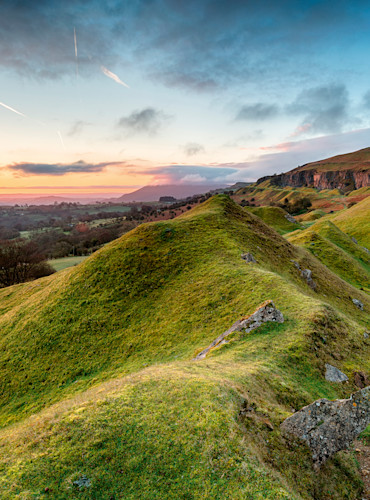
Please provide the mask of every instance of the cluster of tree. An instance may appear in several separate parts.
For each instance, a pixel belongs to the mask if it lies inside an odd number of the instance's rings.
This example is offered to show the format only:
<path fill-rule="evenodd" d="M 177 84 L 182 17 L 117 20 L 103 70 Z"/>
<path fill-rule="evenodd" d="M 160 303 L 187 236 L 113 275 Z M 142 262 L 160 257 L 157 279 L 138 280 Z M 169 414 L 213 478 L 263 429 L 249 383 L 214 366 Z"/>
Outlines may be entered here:
<path fill-rule="evenodd" d="M 311 207 L 313 205 L 308 197 L 304 197 L 293 200 L 291 203 L 286 197 L 282 203 L 275 204 L 273 203 L 270 205 L 278 206 L 282 208 L 286 211 L 292 215 L 298 215 L 307 211 L 307 209 Z"/>
<path fill-rule="evenodd" d="M 102 205 L 80 205 L 76 203 L 62 203 L 58 204 L 41 206 L 28 206 L 0 207 L 0 227 L 21 231 L 29 231 L 47 227 L 60 227 L 65 231 L 69 229 L 79 222 L 88 222 L 99 219 L 119 219 L 123 217 L 122 209 L 118 211 L 117 206 L 111 206 L 110 204 Z"/>
<path fill-rule="evenodd" d="M 34 232 L 31 236 L 31 241 L 41 248 L 45 254 L 49 259 L 65 257 L 72 255 L 77 256 L 90 254 L 105 244 L 117 238 L 126 232 L 136 227 L 137 223 L 128 221 L 124 221 L 108 226 L 96 227 L 90 228 L 87 223 L 81 223 L 77 225 L 70 232 L 65 233 L 60 229 L 52 229 Z"/>
<path fill-rule="evenodd" d="M 0 287 L 4 287 L 28 281 L 52 274 L 55 270 L 47 263 L 45 255 L 41 252 L 39 247 L 33 242 L 20 239 L 15 240 L 0 241 Z"/>

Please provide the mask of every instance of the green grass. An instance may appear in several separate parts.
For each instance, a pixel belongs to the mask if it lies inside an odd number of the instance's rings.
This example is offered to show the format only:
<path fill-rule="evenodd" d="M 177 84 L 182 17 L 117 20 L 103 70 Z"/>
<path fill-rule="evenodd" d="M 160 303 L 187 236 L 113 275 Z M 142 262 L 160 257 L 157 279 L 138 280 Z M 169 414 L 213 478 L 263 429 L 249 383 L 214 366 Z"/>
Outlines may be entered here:
<path fill-rule="evenodd" d="M 77 256 L 73 257 L 67 257 L 49 260 L 48 263 L 57 271 L 59 271 L 76 265 L 84 261 L 87 257 L 85 256 Z"/>
<path fill-rule="evenodd" d="M 351 207 L 351 208 L 340 213 L 331 219 L 340 229 L 352 237 L 354 237 L 358 240 L 359 244 L 364 246 L 370 250 L 370 195 L 368 197 Z"/>
<path fill-rule="evenodd" d="M 297 231 L 286 236 L 291 243 L 304 247 L 309 251 L 330 269 L 344 280 L 356 287 L 364 290 L 370 293 L 370 256 L 361 246 L 353 242 L 351 238 L 340 230 L 337 226 L 327 219 L 325 220 L 320 220 L 304 231 Z"/>
<path fill-rule="evenodd" d="M 353 389 L 353 370 L 370 371 L 369 343 L 362 336 L 367 325 L 370 302 L 366 294 L 340 279 L 306 250 L 295 247 L 257 217 L 220 194 L 174 220 L 142 225 L 95 253 L 78 266 L 37 281 L 0 290 L 0 421 L 3 427 L 0 437 L 0 498 L 43 498 L 46 494 L 50 498 L 144 498 L 327 499 L 358 499 L 361 486 L 352 455 L 341 453 L 316 475 L 308 452 L 303 446 L 289 447 L 280 434 L 279 425 L 292 411 L 320 397 L 347 397 Z M 236 320 L 250 313 L 268 298 L 284 313 L 284 324 L 269 323 L 247 335 L 237 334 L 228 345 L 214 350 L 203 362 L 190 360 Z M 350 377 L 350 383 L 344 386 L 326 382 L 323 374 L 326 361 L 336 365 Z M 301 277 L 292 260 L 311 270 L 318 289 L 314 292 Z M 84 474 L 92 481 L 90 487 L 80 491 L 72 483 Z M 254 409 L 250 418 L 242 418 L 239 413 L 246 400 Z M 250 251 L 258 263 L 247 265 L 240 255 Z M 351 298 L 358 298 L 366 305 L 363 312 L 354 306 Z"/>
<path fill-rule="evenodd" d="M 245 207 L 245 209 L 256 215 L 261 218 L 264 222 L 275 229 L 279 234 L 283 235 L 296 230 L 301 227 L 299 223 L 295 223 L 290 221 L 286 218 L 287 212 L 282 209 L 278 207 L 266 206 L 260 207 Z"/>

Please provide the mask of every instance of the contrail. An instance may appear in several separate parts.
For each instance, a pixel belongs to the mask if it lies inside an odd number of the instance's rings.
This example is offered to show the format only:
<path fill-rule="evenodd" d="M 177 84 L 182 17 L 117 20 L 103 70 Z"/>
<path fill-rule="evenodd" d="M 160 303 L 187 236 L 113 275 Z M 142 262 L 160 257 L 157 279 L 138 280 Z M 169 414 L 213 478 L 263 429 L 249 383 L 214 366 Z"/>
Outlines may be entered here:
<path fill-rule="evenodd" d="M 74 45 L 75 51 L 76 69 L 76 79 L 78 76 L 78 58 L 77 41 L 76 33 L 76 29 L 74 26 Z"/>
<path fill-rule="evenodd" d="M 9 110 L 19 115 L 27 118 L 28 117 L 24 114 L 5 104 L 1 102 L 0 101 L 0 105 Z"/>
<path fill-rule="evenodd" d="M 102 66 L 101 65 L 101 70 L 105 75 L 113 80 L 117 83 L 126 87 L 129 88 L 129 86 L 125 83 L 115 74 L 107 69 L 106 67 Z"/>
<path fill-rule="evenodd" d="M 66 149 L 63 139 L 61 132 L 58 130 L 57 133 L 60 139 L 62 145 L 64 149 Z"/>

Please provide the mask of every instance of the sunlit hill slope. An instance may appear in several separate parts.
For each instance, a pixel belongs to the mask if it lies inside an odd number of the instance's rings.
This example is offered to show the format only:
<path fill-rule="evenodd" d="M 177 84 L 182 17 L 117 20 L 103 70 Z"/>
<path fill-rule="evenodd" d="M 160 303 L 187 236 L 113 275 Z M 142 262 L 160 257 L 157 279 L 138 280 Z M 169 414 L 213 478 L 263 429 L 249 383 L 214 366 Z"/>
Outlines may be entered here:
<path fill-rule="evenodd" d="M 309 453 L 303 446 L 290 446 L 282 437 L 278 425 L 295 410 L 319 397 L 346 397 L 354 390 L 353 371 L 370 372 L 370 342 L 365 337 L 370 301 L 360 281 L 351 279 L 304 248 L 295 246 L 254 214 L 238 206 L 226 196 L 218 195 L 174 220 L 142 225 L 98 251 L 80 265 L 44 279 L 0 290 L 0 421 L 2 425 L 0 456 L 0 498 L 48 498 L 147 499 L 200 498 L 266 499 L 357 498 L 362 487 L 352 453 L 344 451 L 315 473 Z M 262 302 L 271 298 L 286 320 L 281 324 L 267 323 L 250 334 L 235 336 L 229 344 L 214 350 L 202 361 L 192 361 L 193 357 L 238 319 L 253 312 Z M 327 382 L 323 376 L 326 361 L 346 372 L 351 382 L 344 386 Z M 316 286 L 313 290 L 301 275 L 298 267 L 311 270 Z M 245 263 L 240 254 L 251 252 L 257 262 Z M 366 272 L 361 254 L 354 261 Z M 363 311 L 354 305 L 353 298 L 363 302 Z M 252 408 L 248 417 L 241 409 Z"/>

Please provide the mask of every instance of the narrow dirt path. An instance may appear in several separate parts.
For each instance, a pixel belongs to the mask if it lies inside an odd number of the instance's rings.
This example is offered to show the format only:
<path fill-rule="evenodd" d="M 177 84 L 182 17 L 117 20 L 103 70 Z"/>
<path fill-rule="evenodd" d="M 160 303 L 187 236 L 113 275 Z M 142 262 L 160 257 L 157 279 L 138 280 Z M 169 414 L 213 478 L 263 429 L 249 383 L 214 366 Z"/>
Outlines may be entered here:
<path fill-rule="evenodd" d="M 364 491 L 360 500 L 370 500 L 370 446 L 365 445 L 362 441 L 359 440 L 354 443 L 355 445 L 356 456 L 361 468 L 361 473 L 362 479 L 364 483 Z"/>

